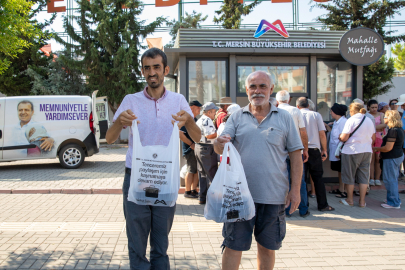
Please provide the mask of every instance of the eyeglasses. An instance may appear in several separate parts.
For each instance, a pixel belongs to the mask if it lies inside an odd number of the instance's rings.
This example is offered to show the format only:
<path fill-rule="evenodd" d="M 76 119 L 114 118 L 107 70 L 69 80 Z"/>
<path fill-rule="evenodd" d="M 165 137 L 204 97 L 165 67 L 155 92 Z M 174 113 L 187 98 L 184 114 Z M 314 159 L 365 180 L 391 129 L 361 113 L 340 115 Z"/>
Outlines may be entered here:
<path fill-rule="evenodd" d="M 391 106 L 394 105 L 398 104 L 396 103 L 391 103 Z"/>

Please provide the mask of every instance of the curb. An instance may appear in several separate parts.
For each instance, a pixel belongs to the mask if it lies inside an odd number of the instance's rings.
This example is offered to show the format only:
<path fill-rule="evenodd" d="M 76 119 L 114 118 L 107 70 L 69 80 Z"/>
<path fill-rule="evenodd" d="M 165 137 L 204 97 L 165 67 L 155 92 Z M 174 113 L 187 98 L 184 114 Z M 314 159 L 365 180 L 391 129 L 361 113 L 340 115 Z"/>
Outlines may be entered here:
<path fill-rule="evenodd" d="M 122 188 L 117 189 L 109 188 L 90 188 L 88 189 L 0 189 L 0 194 L 111 194 L 122 194 Z M 326 191 L 330 191 L 339 188 L 339 186 L 335 184 L 326 184 L 325 187 Z M 385 190 L 385 185 L 379 186 L 370 186 L 371 190 Z M 184 194 L 186 189 L 182 186 L 179 190 L 178 194 Z M 399 191 L 405 190 L 405 185 L 399 185 L 398 187 Z"/>

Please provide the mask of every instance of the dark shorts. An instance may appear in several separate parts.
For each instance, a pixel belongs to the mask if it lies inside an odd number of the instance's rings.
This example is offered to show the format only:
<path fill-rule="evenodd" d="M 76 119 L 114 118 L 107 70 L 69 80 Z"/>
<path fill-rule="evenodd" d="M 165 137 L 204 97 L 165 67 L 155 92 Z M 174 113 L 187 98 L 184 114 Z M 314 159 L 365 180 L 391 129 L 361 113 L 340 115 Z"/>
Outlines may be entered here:
<path fill-rule="evenodd" d="M 337 161 L 333 161 L 329 162 L 331 163 L 331 170 L 339 172 L 341 172 L 341 160 Z"/>
<path fill-rule="evenodd" d="M 197 160 L 194 151 L 191 151 L 185 155 L 187 166 L 187 172 L 190 173 L 194 174 L 197 173 Z"/>
<path fill-rule="evenodd" d="M 238 251 L 246 251 L 250 249 L 252 240 L 252 234 L 254 233 L 257 243 L 270 250 L 279 250 L 286 233 L 285 210 L 285 205 L 275 205 L 255 203 L 256 215 L 251 220 L 240 222 L 224 223 L 222 234 L 224 238 L 223 244 L 222 246 Z"/>

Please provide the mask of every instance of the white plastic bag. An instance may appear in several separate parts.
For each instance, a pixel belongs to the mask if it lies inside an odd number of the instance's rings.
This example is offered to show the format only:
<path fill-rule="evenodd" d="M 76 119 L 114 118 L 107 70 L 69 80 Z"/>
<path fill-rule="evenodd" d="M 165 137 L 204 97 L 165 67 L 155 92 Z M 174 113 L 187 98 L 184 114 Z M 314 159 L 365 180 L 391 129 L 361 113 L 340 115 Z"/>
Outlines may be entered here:
<path fill-rule="evenodd" d="M 128 198 L 128 200 L 140 205 L 150 205 L 171 207 L 175 205 L 177 199 L 180 186 L 179 153 L 179 132 L 177 124 L 175 123 L 168 147 L 162 145 L 142 146 L 140 139 L 136 120 L 134 120 L 132 125 L 133 141 L 133 152 L 131 176 Z"/>
<path fill-rule="evenodd" d="M 334 154 L 336 158 L 339 158 L 340 160 L 340 157 L 344 144 L 343 142 L 339 141 L 339 142 L 336 149 Z"/>
<path fill-rule="evenodd" d="M 230 143 L 226 143 L 223 152 L 223 157 L 217 172 L 207 193 L 207 199 L 204 211 L 204 215 L 206 219 L 221 223 L 224 222 L 238 222 L 252 219 L 255 215 L 255 205 L 249 190 L 248 187 L 246 178 L 239 154 L 234 146 Z M 229 156 L 229 164 L 227 164 L 227 156 Z"/>
<path fill-rule="evenodd" d="M 187 165 L 185 165 L 181 168 L 180 173 L 180 177 L 184 179 L 185 179 L 187 172 Z"/>

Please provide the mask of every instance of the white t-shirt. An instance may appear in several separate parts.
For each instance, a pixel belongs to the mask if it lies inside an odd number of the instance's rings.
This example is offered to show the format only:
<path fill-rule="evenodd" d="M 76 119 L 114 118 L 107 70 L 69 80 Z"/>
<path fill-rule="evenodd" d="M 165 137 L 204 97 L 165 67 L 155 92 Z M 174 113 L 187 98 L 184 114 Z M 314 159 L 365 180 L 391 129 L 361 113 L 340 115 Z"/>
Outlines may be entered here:
<path fill-rule="evenodd" d="M 342 150 L 342 154 L 353 154 L 364 153 L 368 152 L 372 153 L 372 136 L 375 132 L 375 129 L 373 123 L 368 116 L 364 121 L 360 127 L 356 131 L 346 142 Z M 362 120 L 366 116 L 360 113 L 357 113 L 348 119 L 343 129 L 342 133 L 346 134 L 350 134 L 355 130 Z"/>
<path fill-rule="evenodd" d="M 223 121 L 223 124 L 222 122 L 218 128 L 217 133 L 217 137 L 220 136 L 225 128 L 225 124 Z"/>
<path fill-rule="evenodd" d="M 332 161 L 339 161 L 340 159 L 335 157 L 335 152 L 337 147 L 339 143 L 339 137 L 343 130 L 346 122 L 347 122 L 347 118 L 344 116 L 342 116 L 338 121 L 334 121 L 333 127 L 331 131 L 329 145 L 329 160 Z"/>
<path fill-rule="evenodd" d="M 305 124 L 302 113 L 301 112 L 298 108 L 292 106 L 286 103 L 280 103 L 278 107 L 289 112 L 292 117 L 296 128 L 299 134 L 300 132 L 299 128 L 305 128 Z"/>
<path fill-rule="evenodd" d="M 206 136 L 211 135 L 216 133 L 216 129 L 213 123 L 212 119 L 205 115 L 202 115 L 198 120 L 196 123 L 196 125 L 200 128 L 202 136 L 201 135 L 201 139 L 199 143 L 211 144 L 215 141 L 213 140 L 207 139 Z"/>

